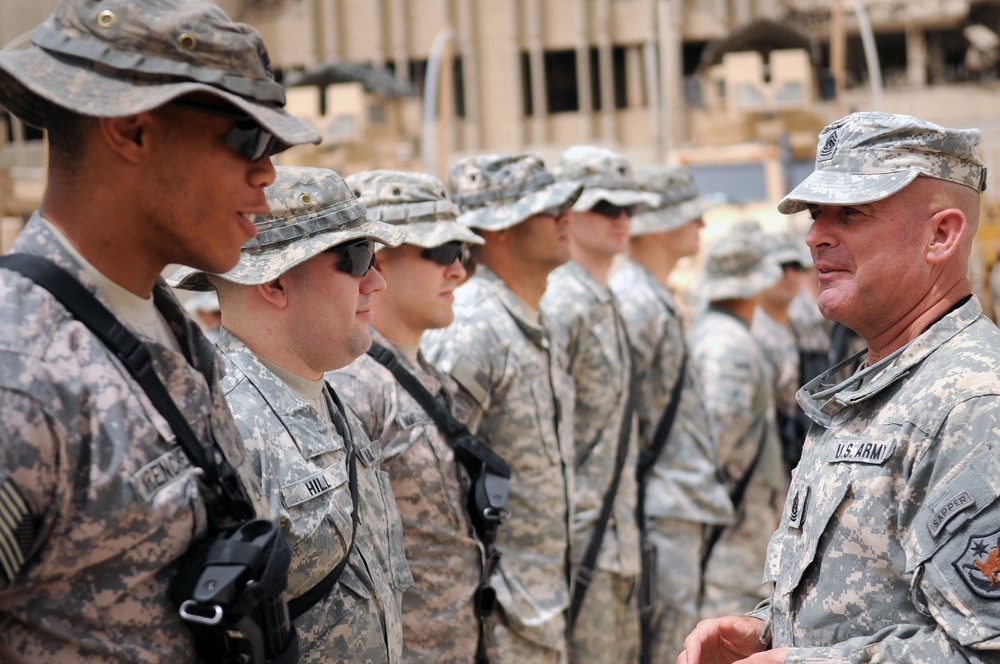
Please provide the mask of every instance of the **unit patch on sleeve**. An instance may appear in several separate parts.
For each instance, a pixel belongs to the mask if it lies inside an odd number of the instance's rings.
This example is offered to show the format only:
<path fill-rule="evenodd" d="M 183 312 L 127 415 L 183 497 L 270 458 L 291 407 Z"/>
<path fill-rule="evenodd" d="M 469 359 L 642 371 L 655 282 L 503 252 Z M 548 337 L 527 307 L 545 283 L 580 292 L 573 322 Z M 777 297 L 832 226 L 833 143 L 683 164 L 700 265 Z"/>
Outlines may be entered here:
<path fill-rule="evenodd" d="M 947 496 L 932 507 L 933 516 L 927 524 L 928 529 L 933 537 L 937 538 L 945 527 L 949 526 L 949 531 L 954 531 L 967 520 L 967 516 L 950 526 L 948 525 L 965 510 L 975 506 L 976 502 L 969 492 L 963 490 L 957 494 Z"/>
<path fill-rule="evenodd" d="M 989 534 L 971 536 L 959 557 L 952 563 L 963 580 L 973 593 L 981 597 L 993 600 L 1000 599 L 1000 529 Z"/>

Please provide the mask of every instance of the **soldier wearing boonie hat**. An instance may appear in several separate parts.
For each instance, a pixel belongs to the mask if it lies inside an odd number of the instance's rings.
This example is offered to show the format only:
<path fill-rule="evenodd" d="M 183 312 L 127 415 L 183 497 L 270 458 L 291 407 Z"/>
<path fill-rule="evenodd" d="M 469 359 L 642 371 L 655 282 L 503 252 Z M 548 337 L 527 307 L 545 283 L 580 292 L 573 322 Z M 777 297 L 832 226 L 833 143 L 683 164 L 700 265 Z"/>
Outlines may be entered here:
<path fill-rule="evenodd" d="M 687 337 L 694 366 L 704 390 L 707 411 L 717 438 L 717 462 L 736 514 L 732 526 L 716 526 L 708 533 L 702 559 L 704 590 L 701 610 L 703 619 L 730 614 L 733 607 L 767 598 L 770 588 L 761 584 L 758 576 L 745 571 L 762 566 L 771 524 L 776 523 L 786 481 L 774 411 L 774 393 L 765 358 L 749 328 L 762 291 L 777 281 L 780 269 L 764 254 L 762 229 L 755 220 L 736 222 L 727 234 L 708 248 L 696 290 L 709 304 L 694 320 Z"/>
<path fill-rule="evenodd" d="M 449 186 L 461 212 L 460 220 L 484 238 L 485 244 L 473 248 L 478 266 L 475 276 L 455 291 L 455 320 L 448 328 L 427 331 L 421 345 L 428 358 L 460 385 L 455 407 L 468 415 L 469 428 L 492 450 L 509 461 L 512 475 L 507 505 L 512 517 L 499 529 L 496 545 L 503 553 L 497 572 L 490 577 L 500 607 L 485 624 L 489 662 L 564 663 L 566 654 L 565 611 L 570 599 L 565 577 L 572 492 L 571 386 L 538 308 L 549 272 L 568 259 L 567 211 L 580 193 L 580 185 L 555 182 L 539 157 L 529 154 L 472 156 L 456 162 L 449 171 Z"/>
<path fill-rule="evenodd" d="M 448 409 L 458 388 L 452 379 L 432 366 L 418 349 L 425 330 L 445 327 L 453 321 L 452 302 L 454 289 L 466 279 L 465 264 L 469 245 L 482 244 L 484 239 L 456 220 L 458 211 L 439 179 L 423 173 L 377 170 L 350 175 L 344 180 L 367 209 L 369 219 L 391 224 L 406 234 L 402 245 L 378 251 L 375 264 L 388 286 L 379 294 L 372 313 L 373 354 L 365 354 L 346 367 L 327 374 L 327 378 L 361 421 L 369 437 L 381 445 L 383 453 L 382 469 L 388 474 L 402 522 L 404 545 L 415 584 L 403 594 L 401 610 L 404 636 L 403 662 L 467 664 L 475 661 L 480 645 L 480 625 L 472 602 L 484 570 L 483 548 L 465 506 L 468 475 L 457 459 L 447 437 L 417 400 L 383 363 L 387 357 L 412 376 Z"/>
<path fill-rule="evenodd" d="M 635 521 L 637 433 L 632 427 L 631 354 L 623 321 L 607 282 L 614 257 L 628 248 L 630 216 L 636 211 L 658 205 L 661 196 L 641 189 L 627 160 L 610 150 L 589 146 L 574 146 L 562 152 L 552 168 L 557 180 L 579 183 L 585 188 L 570 213 L 570 247 L 572 260 L 552 273 L 541 307 L 568 352 L 568 364 L 575 386 L 574 441 L 578 463 L 575 469 L 577 479 L 571 567 L 574 602 L 571 608 L 570 662 L 635 661 L 638 657 L 640 640 L 635 590 L 640 573 L 638 528 Z M 594 556 L 598 543 L 603 541 L 601 554 Z M 599 518 L 606 503 L 608 517 Z M 589 586 L 584 578 L 595 575 Z M 623 453 L 623 465 L 615 460 Z"/>
<path fill-rule="evenodd" d="M 868 348 L 814 377 L 795 396 L 812 422 L 779 525 L 772 536 L 763 576 L 775 586 L 770 598 L 749 614 L 700 625 L 688 640 L 693 659 L 725 639 L 735 659 L 772 648 L 763 658 L 775 661 L 898 661 L 950 663 L 995 661 L 997 621 L 1000 502 L 992 488 L 999 466 L 997 410 L 1000 406 L 1000 330 L 985 316 L 967 277 L 986 171 L 976 152 L 978 130 L 946 128 L 911 116 L 857 112 L 831 124 L 820 134 L 816 171 L 782 201 L 780 210 L 789 212 L 808 206 L 813 222 L 806 236 L 818 273 L 818 304 L 824 316 L 857 332 Z M 860 365 L 846 380 L 839 377 L 844 366 Z"/>
<path fill-rule="evenodd" d="M 636 170 L 636 181 L 645 190 L 662 196 L 658 207 L 633 216 L 628 258 L 611 278 L 610 287 L 618 299 L 631 344 L 636 377 L 635 399 L 640 455 L 639 523 L 643 529 L 643 574 L 639 598 L 643 632 L 644 661 L 668 661 L 683 649 L 683 640 L 697 622 L 701 577 L 699 556 L 707 527 L 727 523 L 732 519 L 732 507 L 725 487 L 717 476 L 715 443 L 699 382 L 696 378 L 684 337 L 686 326 L 682 312 L 667 284 L 671 273 L 680 258 L 698 253 L 703 213 L 718 203 L 714 198 L 700 195 L 690 172 L 682 167 L 655 165 Z M 674 414 L 670 424 L 664 423 L 672 407 Z"/>
<path fill-rule="evenodd" d="M 318 133 L 283 110 L 284 90 L 274 79 L 260 35 L 250 26 L 232 22 L 215 4 L 177 0 L 62 0 L 33 34 L 27 48 L 0 52 L 0 104 L 24 122 L 47 130 L 48 172 L 42 204 L 16 240 L 12 253 L 49 258 L 87 289 L 148 347 L 150 366 L 210 457 L 233 467 L 249 502 L 263 516 L 267 508 L 211 367 L 211 346 L 158 276 L 168 264 L 186 264 L 216 271 L 228 271 L 254 231 L 248 216 L 266 210 L 263 189 L 274 178 L 268 155 L 295 144 L 320 141 Z M 208 522 L 224 525 L 235 520 L 206 475 L 199 473 L 135 381 L 110 351 L 46 291 L 7 269 L 0 270 L 0 508 L 0 660 L 7 662 L 195 661 L 195 644 L 167 590 L 187 549 L 206 534 Z"/>
<path fill-rule="evenodd" d="M 289 583 L 290 608 L 301 643 L 302 661 L 339 661 L 355 659 L 388 664 L 401 661 L 402 631 L 398 600 L 401 592 L 413 583 L 404 555 L 401 526 L 390 489 L 378 476 L 382 447 L 368 437 L 362 424 L 325 381 L 324 373 L 347 365 L 371 346 L 372 295 L 386 286 L 374 265 L 375 241 L 395 247 L 405 236 L 401 228 L 366 218 L 366 209 L 339 175 L 325 168 L 277 167 L 275 183 L 264 190 L 272 212 L 255 217 L 258 235 L 244 245 L 238 266 L 219 276 L 183 268 L 169 279 L 176 287 L 192 289 L 216 288 L 224 321 L 218 345 L 227 366 L 222 386 L 270 504 L 271 514 L 277 519 L 293 549 Z M 332 585 L 324 580 L 347 556 L 347 563 Z M 360 515 L 355 531 L 350 514 Z"/>

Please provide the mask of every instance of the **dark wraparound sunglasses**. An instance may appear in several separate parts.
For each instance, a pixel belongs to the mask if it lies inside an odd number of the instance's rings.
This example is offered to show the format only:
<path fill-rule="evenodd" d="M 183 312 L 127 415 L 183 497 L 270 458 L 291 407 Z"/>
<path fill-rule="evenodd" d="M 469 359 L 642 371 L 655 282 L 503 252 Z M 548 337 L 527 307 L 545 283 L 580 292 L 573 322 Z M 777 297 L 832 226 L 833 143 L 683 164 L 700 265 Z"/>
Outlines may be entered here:
<path fill-rule="evenodd" d="M 633 216 L 636 206 L 632 205 L 628 206 L 619 206 L 611 203 L 605 200 L 600 200 L 589 210 L 594 213 L 613 220 L 617 218 L 622 212 L 626 212 L 630 217 Z"/>
<path fill-rule="evenodd" d="M 275 152 L 279 142 L 272 134 L 261 126 L 250 116 L 232 107 L 219 106 L 182 98 L 173 100 L 171 104 L 197 111 L 220 116 L 236 120 L 235 124 L 227 133 L 224 139 L 226 145 L 253 163 Z"/>
<path fill-rule="evenodd" d="M 449 266 L 457 260 L 461 260 L 463 265 L 467 264 L 471 259 L 471 251 L 466 243 L 458 241 L 453 241 L 434 247 L 423 249 L 420 254 L 421 258 L 427 259 L 443 266 Z"/>
<path fill-rule="evenodd" d="M 339 259 L 336 266 L 339 271 L 358 277 L 364 277 L 375 262 L 375 250 L 374 241 L 369 239 L 364 239 L 333 247 L 326 251 L 339 254 Z"/>

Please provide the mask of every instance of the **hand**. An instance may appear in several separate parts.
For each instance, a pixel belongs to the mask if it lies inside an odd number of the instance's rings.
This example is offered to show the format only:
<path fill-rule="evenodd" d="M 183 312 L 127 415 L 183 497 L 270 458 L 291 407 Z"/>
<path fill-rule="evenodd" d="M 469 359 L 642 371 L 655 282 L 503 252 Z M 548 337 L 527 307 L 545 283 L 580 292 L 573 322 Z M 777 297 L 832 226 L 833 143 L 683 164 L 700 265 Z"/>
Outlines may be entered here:
<path fill-rule="evenodd" d="M 677 657 L 676 664 L 734 664 L 739 661 L 748 664 L 781 664 L 784 660 L 788 649 L 769 651 L 760 642 L 759 637 L 764 625 L 763 621 L 756 618 L 740 616 L 701 621 L 685 640 L 685 650 Z"/>

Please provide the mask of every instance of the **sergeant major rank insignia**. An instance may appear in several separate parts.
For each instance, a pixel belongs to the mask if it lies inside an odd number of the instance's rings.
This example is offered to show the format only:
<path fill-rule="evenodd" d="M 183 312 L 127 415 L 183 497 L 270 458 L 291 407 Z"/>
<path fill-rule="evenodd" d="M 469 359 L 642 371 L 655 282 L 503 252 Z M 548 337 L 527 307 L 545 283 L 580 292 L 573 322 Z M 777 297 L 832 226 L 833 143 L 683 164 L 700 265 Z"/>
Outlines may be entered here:
<path fill-rule="evenodd" d="M 970 537 L 967 544 L 962 553 L 952 564 L 968 587 L 978 596 L 988 599 L 1000 599 L 1000 529 L 990 534 Z"/>

